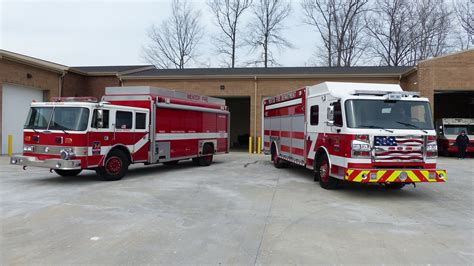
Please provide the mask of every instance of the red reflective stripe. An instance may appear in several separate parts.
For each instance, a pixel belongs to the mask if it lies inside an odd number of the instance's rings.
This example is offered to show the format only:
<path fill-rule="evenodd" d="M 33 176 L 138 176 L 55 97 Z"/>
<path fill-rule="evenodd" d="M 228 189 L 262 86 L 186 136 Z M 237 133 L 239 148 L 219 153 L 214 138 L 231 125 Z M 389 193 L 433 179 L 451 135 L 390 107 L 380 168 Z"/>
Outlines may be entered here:
<path fill-rule="evenodd" d="M 304 133 L 305 132 L 292 132 L 292 137 L 298 139 L 303 139 L 305 138 Z"/>
<path fill-rule="evenodd" d="M 282 137 L 290 138 L 291 136 L 291 132 L 289 131 L 280 131 L 281 138 Z"/>
<path fill-rule="evenodd" d="M 387 170 L 378 181 L 379 182 L 386 182 L 386 181 L 391 175 L 394 171 L 395 170 Z"/>
<path fill-rule="evenodd" d="M 264 135 L 270 135 L 270 130 L 264 130 Z"/>
<path fill-rule="evenodd" d="M 304 149 L 292 147 L 292 153 L 297 155 L 304 156 Z"/>
<path fill-rule="evenodd" d="M 350 181 L 353 181 L 361 171 L 359 170 L 354 170 L 349 176 L 347 179 Z"/>
<path fill-rule="evenodd" d="M 291 152 L 291 147 L 290 146 L 282 145 L 281 146 L 281 151 L 287 152 Z"/>
<path fill-rule="evenodd" d="M 416 175 L 421 182 L 426 182 L 428 181 L 422 173 L 421 171 L 417 170 L 413 170 L 412 172 Z"/>

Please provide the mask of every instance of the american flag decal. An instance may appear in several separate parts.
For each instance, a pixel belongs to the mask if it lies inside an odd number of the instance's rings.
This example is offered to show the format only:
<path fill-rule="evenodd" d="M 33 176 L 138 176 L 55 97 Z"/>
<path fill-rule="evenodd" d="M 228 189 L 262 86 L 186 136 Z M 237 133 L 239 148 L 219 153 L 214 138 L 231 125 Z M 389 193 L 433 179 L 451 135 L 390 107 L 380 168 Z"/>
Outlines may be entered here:
<path fill-rule="evenodd" d="M 374 145 L 377 146 L 397 146 L 397 144 L 396 140 L 394 136 L 387 136 L 389 137 L 383 136 L 375 136 L 374 141 Z"/>
<path fill-rule="evenodd" d="M 374 144 L 375 152 L 374 157 L 375 161 L 383 162 L 398 161 L 423 161 L 423 136 L 374 136 Z"/>

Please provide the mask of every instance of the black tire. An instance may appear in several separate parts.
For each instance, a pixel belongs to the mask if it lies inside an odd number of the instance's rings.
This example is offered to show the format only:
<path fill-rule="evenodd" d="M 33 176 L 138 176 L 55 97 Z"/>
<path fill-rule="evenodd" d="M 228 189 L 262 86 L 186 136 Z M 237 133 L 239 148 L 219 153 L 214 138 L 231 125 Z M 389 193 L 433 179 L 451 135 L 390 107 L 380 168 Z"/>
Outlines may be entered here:
<path fill-rule="evenodd" d="M 205 144 L 203 148 L 203 152 L 202 156 L 197 158 L 199 166 L 208 166 L 212 163 L 213 159 L 214 150 L 213 146 L 209 144 Z"/>
<path fill-rule="evenodd" d="M 398 190 L 402 189 L 405 185 L 404 183 L 391 183 L 389 184 L 385 184 L 385 187 L 388 189 L 394 190 Z"/>
<path fill-rule="evenodd" d="M 126 154 L 122 150 L 115 149 L 110 152 L 105 161 L 104 166 L 96 168 L 96 172 L 104 181 L 114 181 L 122 179 L 125 175 L 128 170 L 128 167 L 130 163 Z"/>
<path fill-rule="evenodd" d="M 179 162 L 179 160 L 177 160 L 173 161 L 163 162 L 164 165 L 171 166 L 177 165 Z"/>
<path fill-rule="evenodd" d="M 315 179 L 319 180 L 319 183 L 322 188 L 325 189 L 329 190 L 338 188 L 341 181 L 337 179 L 330 176 L 330 172 L 329 161 L 326 154 L 324 153 L 320 155 L 322 156 L 318 156 L 315 171 Z"/>
<path fill-rule="evenodd" d="M 55 169 L 54 171 L 59 175 L 65 177 L 67 177 L 76 176 L 82 172 L 82 169 L 74 170 L 65 170 Z"/>
<path fill-rule="evenodd" d="M 317 167 L 317 159 L 316 157 L 313 163 L 313 174 L 314 182 L 318 182 L 319 180 L 319 171 L 316 171 Z"/>
<path fill-rule="evenodd" d="M 271 151 L 271 157 L 274 167 L 279 169 L 284 167 L 285 165 L 284 161 L 280 158 L 279 159 L 278 154 L 276 150 L 275 145 L 273 145 Z"/>

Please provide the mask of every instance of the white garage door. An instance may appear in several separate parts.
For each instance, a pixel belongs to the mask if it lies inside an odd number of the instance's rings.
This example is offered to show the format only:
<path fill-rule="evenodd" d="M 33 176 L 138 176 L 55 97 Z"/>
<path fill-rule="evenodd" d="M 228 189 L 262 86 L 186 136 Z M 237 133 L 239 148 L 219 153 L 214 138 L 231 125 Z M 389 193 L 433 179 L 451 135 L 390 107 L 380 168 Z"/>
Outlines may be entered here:
<path fill-rule="evenodd" d="M 13 153 L 21 153 L 23 148 L 23 127 L 27 117 L 30 105 L 33 100 L 39 101 L 43 101 L 43 91 L 38 89 L 24 87 L 16 85 L 7 84 L 3 84 L 2 115 L 2 154 L 8 154 L 8 136 L 13 135 Z"/>

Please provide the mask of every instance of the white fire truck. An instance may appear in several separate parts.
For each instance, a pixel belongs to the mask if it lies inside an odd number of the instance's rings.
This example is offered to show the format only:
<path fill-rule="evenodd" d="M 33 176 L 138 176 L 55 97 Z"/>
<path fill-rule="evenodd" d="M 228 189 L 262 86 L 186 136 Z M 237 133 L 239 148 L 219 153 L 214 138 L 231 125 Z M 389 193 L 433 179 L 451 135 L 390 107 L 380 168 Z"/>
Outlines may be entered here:
<path fill-rule="evenodd" d="M 264 152 L 270 154 L 275 167 L 279 168 L 290 162 L 314 170 L 314 177 L 324 189 L 335 189 L 341 181 L 384 184 L 387 188 L 400 189 L 407 183 L 424 182 L 446 182 L 446 171 L 436 169 L 437 148 L 435 131 L 433 126 L 430 107 L 428 99 L 419 97 L 417 93 L 403 91 L 399 85 L 325 82 L 314 86 L 308 86 L 295 91 L 264 100 Z"/>
<path fill-rule="evenodd" d="M 32 103 L 24 130 L 24 155 L 11 157 L 10 163 L 15 165 L 45 167 L 50 169 L 62 176 L 76 176 L 84 169 L 94 169 L 104 180 L 118 180 L 123 177 L 132 163 L 156 164 L 156 163 L 175 164 L 181 160 L 192 159 L 195 164 L 203 166 L 211 165 L 214 154 L 229 152 L 229 128 L 230 116 L 224 100 L 159 88 L 144 86 L 135 87 L 107 87 L 105 95 L 100 102 L 88 97 L 77 98 L 58 98 L 50 102 Z"/>
<path fill-rule="evenodd" d="M 457 153 L 458 149 L 455 143 L 457 137 L 461 131 L 465 131 L 465 134 L 468 135 L 469 140 L 469 144 L 465 152 L 470 153 L 474 152 L 474 119 L 470 118 L 444 118 L 436 120 L 437 137 L 439 150 L 440 154 L 446 156 Z"/>

